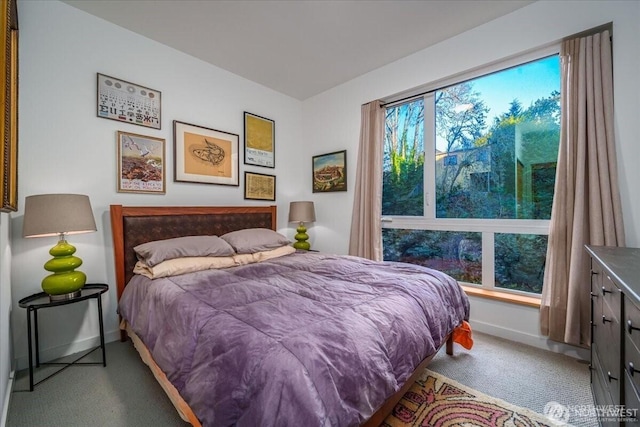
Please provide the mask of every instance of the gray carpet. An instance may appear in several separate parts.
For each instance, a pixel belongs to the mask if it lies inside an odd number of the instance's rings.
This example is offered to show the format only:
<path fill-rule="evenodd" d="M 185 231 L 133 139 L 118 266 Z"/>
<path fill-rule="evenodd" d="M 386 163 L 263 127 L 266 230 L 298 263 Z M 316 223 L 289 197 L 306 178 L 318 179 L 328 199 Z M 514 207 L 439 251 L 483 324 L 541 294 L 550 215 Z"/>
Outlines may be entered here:
<path fill-rule="evenodd" d="M 157 427 L 185 426 L 146 366 L 141 361 L 131 343 L 112 342 L 107 345 L 107 366 L 73 366 L 37 386 L 33 393 L 17 391 L 28 389 L 28 371 L 19 371 L 11 397 L 6 427 L 21 427 L 36 426 L 59 427 L 81 426 L 138 427 L 152 426 Z M 592 405 L 589 383 L 588 365 L 571 358 L 478 333 L 474 333 L 475 345 L 471 351 L 466 351 L 456 344 L 454 357 L 448 357 L 442 350 L 430 365 L 431 369 L 479 391 L 541 413 L 548 402 L 555 401 L 567 406 L 576 405 Z M 569 421 L 572 425 L 585 427 L 598 426 L 594 420 L 577 419 L 573 414 Z M 37 379 L 44 377 L 51 368 L 39 370 Z M 86 358 L 99 359 L 99 351 Z"/>
<path fill-rule="evenodd" d="M 84 366 L 72 366 L 35 387 L 33 392 L 19 392 L 15 390 L 28 390 L 28 370 L 23 370 L 18 373 L 10 401 L 6 427 L 46 426 L 51 427 L 81 427 L 90 426 L 99 427 L 152 426 L 156 427 L 187 426 L 177 414 L 173 406 L 156 381 L 148 367 L 142 362 L 131 342 L 122 343 L 118 341 L 106 345 L 107 368 L 92 365 Z M 47 367 L 39 371 L 35 381 L 45 377 L 56 368 Z M 97 351 L 81 361 L 100 361 L 101 354 Z"/>

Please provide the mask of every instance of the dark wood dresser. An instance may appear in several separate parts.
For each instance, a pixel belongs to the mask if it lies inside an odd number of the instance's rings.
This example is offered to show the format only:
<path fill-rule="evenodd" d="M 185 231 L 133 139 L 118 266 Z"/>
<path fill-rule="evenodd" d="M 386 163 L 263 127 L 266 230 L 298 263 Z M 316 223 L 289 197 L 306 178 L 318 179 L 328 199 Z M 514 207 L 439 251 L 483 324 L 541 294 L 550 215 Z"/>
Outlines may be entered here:
<path fill-rule="evenodd" d="M 640 425 L 640 420 L 632 419 L 640 416 L 640 248 L 628 248 L 593 246 L 585 246 L 591 258 L 591 324 L 592 328 L 591 361 L 591 386 L 597 410 L 624 410 L 618 417 L 615 413 L 599 415 L 602 426 Z"/>

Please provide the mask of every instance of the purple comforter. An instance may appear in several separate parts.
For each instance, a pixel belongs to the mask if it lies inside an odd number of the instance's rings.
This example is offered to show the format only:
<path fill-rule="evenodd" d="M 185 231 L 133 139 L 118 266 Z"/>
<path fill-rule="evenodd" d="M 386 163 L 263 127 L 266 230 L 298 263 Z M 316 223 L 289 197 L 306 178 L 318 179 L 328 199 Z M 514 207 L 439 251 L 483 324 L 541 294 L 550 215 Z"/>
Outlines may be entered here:
<path fill-rule="evenodd" d="M 119 311 L 147 346 L 156 362 L 205 426 L 356 426 L 369 418 L 389 396 L 398 390 L 422 360 L 436 351 L 449 333 L 469 315 L 469 304 L 466 296 L 455 280 L 438 271 L 404 263 L 380 263 L 354 257 L 309 253 L 296 253 L 260 263 L 220 270 L 213 270 L 154 280 L 136 275 L 125 289 L 119 304 Z"/>

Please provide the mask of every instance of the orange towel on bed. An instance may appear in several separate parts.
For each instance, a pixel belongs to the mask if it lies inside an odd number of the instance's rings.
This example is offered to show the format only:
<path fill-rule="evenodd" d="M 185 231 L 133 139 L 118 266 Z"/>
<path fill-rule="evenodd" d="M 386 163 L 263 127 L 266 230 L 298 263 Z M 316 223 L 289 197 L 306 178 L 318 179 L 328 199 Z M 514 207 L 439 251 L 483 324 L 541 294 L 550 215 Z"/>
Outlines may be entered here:
<path fill-rule="evenodd" d="M 470 326 L 467 321 L 463 321 L 461 325 L 456 328 L 453 332 L 453 341 L 459 344 L 469 351 L 473 345 L 472 331 Z"/>

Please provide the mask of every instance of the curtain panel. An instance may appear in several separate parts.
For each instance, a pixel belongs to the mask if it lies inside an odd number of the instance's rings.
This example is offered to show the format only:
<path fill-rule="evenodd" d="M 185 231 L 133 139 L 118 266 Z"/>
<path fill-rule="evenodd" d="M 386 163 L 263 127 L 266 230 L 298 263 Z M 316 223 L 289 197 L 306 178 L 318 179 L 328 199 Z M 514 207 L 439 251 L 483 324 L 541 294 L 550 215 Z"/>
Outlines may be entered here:
<path fill-rule="evenodd" d="M 349 254 L 374 260 L 382 260 L 381 216 L 382 212 L 382 169 L 384 118 L 384 110 L 381 106 L 380 101 L 373 101 L 361 107 L 361 124 L 354 200 L 349 245 Z"/>
<path fill-rule="evenodd" d="M 583 245 L 625 246 L 614 138 L 612 60 L 610 35 L 608 30 L 600 33 L 565 41 L 561 48 L 561 127 L 560 142 L 541 303 L 540 320 L 541 332 L 553 340 L 579 346 L 588 347 L 590 343 L 590 262 Z"/>

